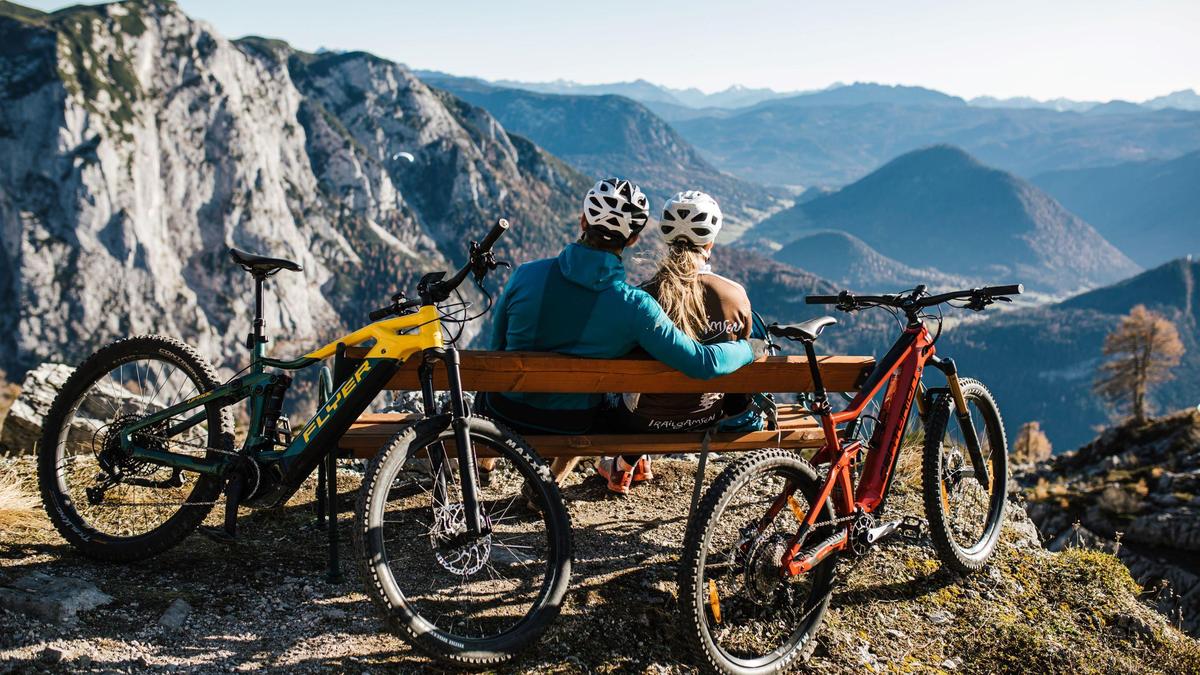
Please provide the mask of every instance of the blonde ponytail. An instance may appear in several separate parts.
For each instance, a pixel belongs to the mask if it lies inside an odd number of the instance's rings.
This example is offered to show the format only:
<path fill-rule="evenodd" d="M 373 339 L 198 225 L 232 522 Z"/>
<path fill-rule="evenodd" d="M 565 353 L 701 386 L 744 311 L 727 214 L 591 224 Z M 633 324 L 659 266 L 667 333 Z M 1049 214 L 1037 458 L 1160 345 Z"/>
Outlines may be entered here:
<path fill-rule="evenodd" d="M 708 322 L 704 299 L 704 292 L 697 276 L 705 261 L 702 250 L 686 240 L 676 240 L 668 245 L 668 252 L 649 284 L 656 289 L 657 301 L 674 324 L 694 339 L 699 339 L 707 332 Z"/>

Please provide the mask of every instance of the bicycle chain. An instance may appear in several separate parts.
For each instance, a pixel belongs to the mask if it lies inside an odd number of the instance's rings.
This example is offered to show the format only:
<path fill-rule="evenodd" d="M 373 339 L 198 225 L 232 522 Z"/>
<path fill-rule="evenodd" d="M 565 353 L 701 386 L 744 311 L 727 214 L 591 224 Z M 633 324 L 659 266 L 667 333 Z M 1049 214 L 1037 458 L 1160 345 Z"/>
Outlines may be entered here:
<path fill-rule="evenodd" d="M 209 452 L 236 457 L 245 457 L 240 452 L 214 448 L 205 445 L 178 440 L 170 437 L 164 437 L 142 432 L 137 435 L 150 439 L 170 444 L 180 445 Z M 200 502 L 190 502 L 186 501 L 176 502 L 138 502 L 121 504 L 118 506 L 157 506 L 204 507 L 218 505 L 218 500 Z M 100 503 L 94 506 L 102 506 Z M 257 474 L 257 464 L 255 464 Z"/>

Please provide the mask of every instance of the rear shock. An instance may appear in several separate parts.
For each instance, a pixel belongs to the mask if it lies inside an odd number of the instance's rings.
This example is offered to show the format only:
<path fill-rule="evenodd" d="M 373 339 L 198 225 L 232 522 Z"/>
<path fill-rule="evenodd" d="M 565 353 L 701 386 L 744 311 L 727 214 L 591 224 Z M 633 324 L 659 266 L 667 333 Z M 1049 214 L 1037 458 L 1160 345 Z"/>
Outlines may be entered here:
<path fill-rule="evenodd" d="M 264 413 L 263 436 L 271 445 L 286 446 L 291 443 L 291 435 L 290 424 L 287 418 L 282 416 L 282 406 L 287 391 L 292 381 L 290 376 L 279 373 L 268 387 Z"/>

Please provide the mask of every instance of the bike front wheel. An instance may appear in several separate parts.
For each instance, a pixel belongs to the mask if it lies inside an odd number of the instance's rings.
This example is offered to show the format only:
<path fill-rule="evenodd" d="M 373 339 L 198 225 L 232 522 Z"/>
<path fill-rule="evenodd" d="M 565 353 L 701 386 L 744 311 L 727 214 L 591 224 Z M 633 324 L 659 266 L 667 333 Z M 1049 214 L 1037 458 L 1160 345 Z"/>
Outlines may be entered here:
<path fill-rule="evenodd" d="M 683 548 L 679 582 L 683 629 L 703 671 L 742 675 L 758 675 L 786 672 L 793 663 L 810 655 L 832 593 L 837 554 L 831 555 L 806 574 L 787 578 L 781 572 L 782 559 L 790 541 L 811 509 L 823 511 L 806 541 L 810 546 L 833 533 L 833 512 L 831 504 L 815 504 L 821 485 L 813 467 L 790 451 L 773 449 L 754 453 L 726 469 L 708 491 L 689 524 Z"/>
<path fill-rule="evenodd" d="M 926 421 L 922 471 L 925 510 L 932 540 L 941 560 L 956 571 L 967 573 L 980 569 L 993 554 L 1001 532 L 1007 497 L 1008 463 L 1006 439 L 1000 412 L 990 391 L 977 381 L 963 378 L 959 383 L 970 417 L 960 414 L 951 395 L 941 395 L 934 403 Z M 974 430 L 987 476 L 979 477 L 967 441 L 967 424 Z"/>
<path fill-rule="evenodd" d="M 457 666 L 490 666 L 509 661 L 544 632 L 559 612 L 571 572 L 571 532 L 568 514 L 548 468 L 518 436 L 483 417 L 470 418 L 470 440 L 476 453 L 500 458 L 485 485 L 479 484 L 479 504 L 486 533 L 473 537 L 468 532 L 452 430 L 443 421 L 425 420 L 393 436 L 368 467 L 359 499 L 355 536 L 368 593 L 409 642 L 432 657 Z"/>

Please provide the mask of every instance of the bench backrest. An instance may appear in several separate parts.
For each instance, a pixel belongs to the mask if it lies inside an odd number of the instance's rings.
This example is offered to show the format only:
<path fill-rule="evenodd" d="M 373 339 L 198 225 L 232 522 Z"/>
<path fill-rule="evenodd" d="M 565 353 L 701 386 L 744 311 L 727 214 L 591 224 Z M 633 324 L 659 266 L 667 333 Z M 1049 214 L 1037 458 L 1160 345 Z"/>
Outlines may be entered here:
<path fill-rule="evenodd" d="M 647 393 L 706 393 L 804 392 L 812 389 L 811 373 L 805 356 L 776 356 L 749 364 L 732 374 L 708 380 L 693 379 L 649 357 L 624 357 L 617 359 L 593 359 L 541 352 L 497 352 L 460 350 L 460 370 L 464 389 L 472 391 L 505 392 L 576 393 L 632 392 Z M 818 360 L 823 380 L 829 391 L 853 391 L 864 381 L 875 365 L 874 358 L 865 356 L 819 356 Z M 418 359 L 411 359 L 388 385 L 391 390 L 419 390 Z M 446 389 L 445 370 L 439 366 L 435 371 L 435 388 Z M 354 359 L 366 350 L 346 349 L 347 356 Z"/>

